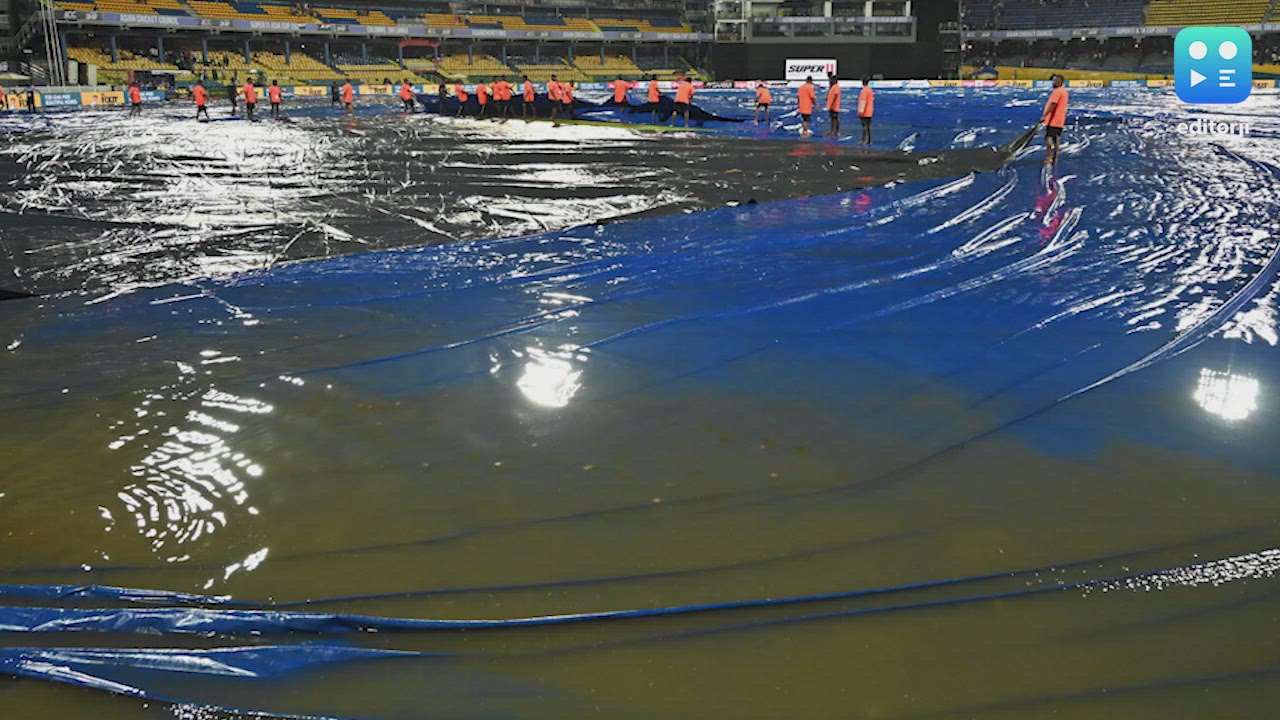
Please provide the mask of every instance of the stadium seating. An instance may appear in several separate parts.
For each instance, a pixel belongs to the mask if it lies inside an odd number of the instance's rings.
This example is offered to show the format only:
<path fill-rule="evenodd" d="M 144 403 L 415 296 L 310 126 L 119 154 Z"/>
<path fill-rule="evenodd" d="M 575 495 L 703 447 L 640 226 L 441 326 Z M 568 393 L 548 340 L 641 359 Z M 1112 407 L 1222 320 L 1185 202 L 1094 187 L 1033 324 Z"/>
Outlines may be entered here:
<path fill-rule="evenodd" d="M 589 82 L 591 78 L 578 69 L 568 63 L 566 59 L 545 57 L 540 60 L 529 58 L 515 58 L 512 62 L 519 71 L 518 75 L 528 75 L 532 81 L 542 83 L 547 82 L 554 73 L 560 81 Z"/>
<path fill-rule="evenodd" d="M 1067 0 L 1054 5 L 1046 5 L 1037 0 L 1006 0 L 1003 10 L 996 19 L 996 25 L 1001 28 L 1014 30 L 1029 29 L 1087 27 L 1117 27 L 1143 25 L 1145 0 Z"/>
<path fill-rule="evenodd" d="M 172 72 L 176 81 L 193 81 L 196 77 L 190 73 L 181 71 L 175 65 L 159 62 L 148 57 L 120 49 L 117 54 L 119 61 L 113 63 L 107 50 L 101 48 L 72 46 L 67 49 L 68 58 L 78 62 L 98 66 L 98 79 L 101 84 L 122 85 L 128 81 L 129 71 L 159 71 Z"/>
<path fill-rule="evenodd" d="M 455 55 L 442 57 L 439 64 L 439 73 L 443 76 L 450 79 L 467 78 L 472 79 L 489 78 L 501 75 L 514 75 L 516 71 L 493 56 L 482 54 L 476 54 L 473 59 L 469 61 L 467 55 Z"/>
<path fill-rule="evenodd" d="M 629 79 L 638 78 L 645 73 L 629 58 L 624 56 L 605 57 L 603 62 L 599 56 L 591 55 L 575 57 L 574 64 L 584 75 L 588 76 L 593 80 L 606 80 L 621 77 Z"/>
<path fill-rule="evenodd" d="M 1189 25 L 1255 24 L 1261 22 L 1270 5 L 1270 0 L 1215 0 L 1208 2 L 1201 0 L 1153 0 L 1147 12 L 1146 21 L 1148 25 L 1172 25 L 1176 26 Z"/>
<path fill-rule="evenodd" d="M 338 72 L 315 59 L 300 53 L 291 53 L 289 61 L 286 61 L 283 55 L 267 52 L 255 52 L 253 55 L 254 63 L 267 71 L 267 75 L 280 80 L 283 85 L 286 79 L 307 83 L 328 83 L 338 81 L 344 78 Z"/>
<path fill-rule="evenodd" d="M 692 32 L 691 28 L 681 20 L 665 18 L 645 19 L 597 18 L 593 21 L 601 30 L 610 32 L 683 33 Z"/>
<path fill-rule="evenodd" d="M 65 10 L 124 13 L 186 16 L 190 13 L 176 0 L 98 0 L 94 2 L 65 2 L 57 3 L 58 7 Z"/>
<path fill-rule="evenodd" d="M 641 56 L 636 61 L 638 66 L 646 76 L 651 75 L 660 80 L 673 81 L 684 75 L 694 80 L 701 79 L 701 75 L 685 60 L 679 56 L 671 56 L 668 60 L 664 60 L 660 57 L 647 57 Z"/>

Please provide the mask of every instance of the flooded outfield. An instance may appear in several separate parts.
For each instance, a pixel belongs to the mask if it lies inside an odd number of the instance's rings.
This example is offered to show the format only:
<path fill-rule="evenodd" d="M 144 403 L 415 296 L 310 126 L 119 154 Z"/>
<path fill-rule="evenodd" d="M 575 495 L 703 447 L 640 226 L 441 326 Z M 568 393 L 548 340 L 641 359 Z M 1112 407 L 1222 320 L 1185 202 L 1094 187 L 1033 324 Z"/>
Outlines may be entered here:
<path fill-rule="evenodd" d="M 1042 169 L 1038 146 L 1001 171 L 831 194 L 831 171 L 852 156 L 745 125 L 706 135 L 643 136 L 609 129 L 409 118 L 379 107 L 349 125 L 309 105 L 290 124 L 192 123 L 167 110 L 134 122 L 106 112 L 11 120 L 1 148 L 0 287 L 52 294 L 0 304 L 0 402 L 10 420 L 0 437 L 10 468 L 0 488 L 0 666 L 0 705 L 22 718 L 252 717 L 256 713 L 351 718 L 1254 718 L 1268 716 L 1277 699 L 1280 538 L 1276 418 L 1280 96 L 1262 95 L 1220 116 L 1254 124 L 1250 138 L 1192 138 L 1172 132 L 1182 114 L 1170 93 L 1080 90 L 1058 170 Z M 924 149 L 1004 144 L 1036 119 L 1041 98 L 1030 91 L 933 92 L 882 93 L 880 146 Z M 788 160 L 774 179 L 755 170 L 776 146 Z M 739 113 L 746 95 L 721 93 L 707 106 Z M 511 620 L 482 627 L 408 620 Z M 147 598 L 96 586 L 160 591 Z"/>

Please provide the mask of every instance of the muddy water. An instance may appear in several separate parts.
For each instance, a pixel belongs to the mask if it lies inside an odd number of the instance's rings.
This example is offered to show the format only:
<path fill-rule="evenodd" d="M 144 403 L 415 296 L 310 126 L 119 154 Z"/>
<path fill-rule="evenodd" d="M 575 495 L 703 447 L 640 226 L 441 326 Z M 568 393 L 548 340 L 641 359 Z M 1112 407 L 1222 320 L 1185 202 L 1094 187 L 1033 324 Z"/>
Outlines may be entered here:
<path fill-rule="evenodd" d="M 136 659 L 117 667 L 64 655 L 66 668 L 174 702 L 144 700 L 32 679 L 4 679 L 0 703 L 27 718 L 236 717 L 221 709 L 358 718 L 586 717 L 1051 718 L 1264 717 L 1275 702 L 1277 523 L 1276 378 L 1276 127 L 1246 142 L 1199 144 L 1161 134 L 1162 95 L 1086 95 L 1057 173 L 1030 157 L 994 174 L 554 232 L 515 240 L 454 243 L 311 262 L 145 287 L 135 265 L 115 284 L 0 306 L 0 405 L 13 420 L 0 435 L 10 470 L 0 485 L 0 583 L 86 583 L 217 596 L 284 612 L 347 613 L 386 618 L 499 619 L 680 607 L 687 611 L 519 628 L 294 632 L 56 631 L 0 633 L 10 663 L 53 656 L 41 648 L 179 649 L 328 645 L 414 653 L 329 663 L 317 655 L 271 678 L 212 672 L 208 663 L 176 673 Z M 140 605 L 109 599 L 8 596 L 0 618 L 18 629 L 18 606 L 101 608 L 118 620 Z M 963 122 L 1001 130 L 1027 98 L 1015 93 L 978 99 Z M 972 141 L 963 128 L 927 128 L 915 142 L 935 147 Z M 926 127 L 938 96 L 903 96 Z M 688 606 L 834 595 L 790 603 L 694 609 Z M 1262 97 L 1240 111 L 1267 113 L 1277 99 Z"/>

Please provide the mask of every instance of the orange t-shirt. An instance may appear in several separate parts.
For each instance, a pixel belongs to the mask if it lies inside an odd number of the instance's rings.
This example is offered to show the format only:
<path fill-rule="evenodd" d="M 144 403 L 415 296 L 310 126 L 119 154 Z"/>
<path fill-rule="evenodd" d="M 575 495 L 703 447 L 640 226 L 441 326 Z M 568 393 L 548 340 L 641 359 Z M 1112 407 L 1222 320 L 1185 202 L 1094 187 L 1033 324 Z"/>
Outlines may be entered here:
<path fill-rule="evenodd" d="M 771 92 L 768 87 L 761 85 L 756 88 L 757 103 L 763 105 L 767 105 L 771 104 L 772 100 Z"/>
<path fill-rule="evenodd" d="M 630 89 L 630 82 L 621 79 L 617 79 L 614 84 L 614 97 L 615 103 L 620 104 L 626 103 L 628 90 Z"/>
<path fill-rule="evenodd" d="M 859 97 L 859 106 L 858 113 L 859 117 L 873 117 L 874 113 L 874 93 L 870 85 L 866 85 L 860 90 Z"/>
<path fill-rule="evenodd" d="M 565 83 L 560 87 L 561 100 L 564 105 L 572 105 L 574 98 L 574 89 L 572 83 Z"/>
<path fill-rule="evenodd" d="M 692 84 L 687 80 L 679 83 L 677 87 L 675 102 L 683 103 L 687 104 L 690 103 L 694 92 Z"/>
<path fill-rule="evenodd" d="M 648 101 L 651 103 L 655 103 L 659 102 L 660 96 L 658 83 L 655 79 L 649 82 L 648 91 Z"/>
<path fill-rule="evenodd" d="M 131 103 L 136 104 L 141 104 L 141 93 L 139 88 L 135 86 L 131 86 L 129 90 L 129 95 Z"/>
<path fill-rule="evenodd" d="M 1046 104 L 1045 111 L 1046 124 L 1048 127 L 1063 128 L 1066 122 L 1068 103 L 1068 92 L 1065 86 L 1063 87 L 1055 88 Z M 1052 115 L 1049 114 L 1051 105 L 1053 108 Z"/>
<path fill-rule="evenodd" d="M 523 88 L 524 102 L 533 102 L 535 98 L 534 86 L 531 81 L 525 81 Z"/>
<path fill-rule="evenodd" d="M 411 86 L 407 83 L 403 83 L 400 89 L 399 93 L 399 97 L 403 100 L 407 101 L 412 99 L 412 90 Z"/>
<path fill-rule="evenodd" d="M 801 86 L 798 93 L 799 110 L 800 114 L 805 115 L 812 114 L 816 101 L 816 93 L 813 84 L 806 84 Z"/>
<path fill-rule="evenodd" d="M 208 97 L 206 89 L 202 86 L 196 86 L 193 90 L 193 97 L 196 105 L 203 108 L 207 103 Z"/>
<path fill-rule="evenodd" d="M 549 81 L 547 84 L 548 97 L 553 102 L 559 101 L 561 97 L 561 84 L 557 81 Z"/>
<path fill-rule="evenodd" d="M 488 103 L 488 88 L 486 84 L 480 81 L 476 88 L 476 94 L 479 104 L 483 106 Z"/>
<path fill-rule="evenodd" d="M 828 90 L 826 101 L 826 109 L 829 111 L 839 112 L 841 108 L 841 89 L 838 83 L 833 83 Z"/>
<path fill-rule="evenodd" d="M 257 100 L 257 91 L 255 86 L 251 83 L 247 83 L 243 86 L 242 90 L 247 104 L 256 104 Z"/>
<path fill-rule="evenodd" d="M 267 88 L 267 91 L 270 102 L 278 104 L 282 102 L 282 89 L 277 85 L 272 85 Z"/>
<path fill-rule="evenodd" d="M 466 91 L 464 86 L 460 83 L 455 83 L 455 93 L 457 97 L 460 102 L 466 102 L 468 99 L 468 95 Z"/>
<path fill-rule="evenodd" d="M 342 96 L 343 102 L 349 104 L 354 102 L 354 87 L 349 83 L 345 83 L 342 88 Z"/>

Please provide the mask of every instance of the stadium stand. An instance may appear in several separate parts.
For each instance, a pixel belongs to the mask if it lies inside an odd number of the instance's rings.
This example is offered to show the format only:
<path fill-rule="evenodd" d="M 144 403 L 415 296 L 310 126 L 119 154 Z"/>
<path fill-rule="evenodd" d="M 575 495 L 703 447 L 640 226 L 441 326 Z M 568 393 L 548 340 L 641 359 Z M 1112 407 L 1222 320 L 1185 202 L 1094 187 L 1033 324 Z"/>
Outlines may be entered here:
<path fill-rule="evenodd" d="M 421 77 L 409 70 L 402 69 L 397 63 L 387 59 L 371 57 L 364 59 L 357 57 L 340 55 L 334 58 L 336 70 L 345 77 L 369 84 L 382 84 L 385 79 L 394 82 L 407 78 L 414 83 L 428 82 Z"/>
<path fill-rule="evenodd" d="M 323 22 L 355 24 L 377 26 L 395 26 L 396 22 L 380 10 L 359 11 L 341 8 L 315 7 L 312 14 L 320 18 Z"/>
<path fill-rule="evenodd" d="M 343 76 L 333 69 L 315 59 L 300 53 L 292 53 L 288 61 L 281 55 L 269 52 L 255 52 L 253 55 L 254 63 L 267 71 L 267 75 L 279 79 L 285 85 L 285 78 L 307 83 L 328 83 L 341 80 Z"/>
<path fill-rule="evenodd" d="M 1089 27 L 1122 27 L 1142 25 L 1146 0 L 1068 0 L 1054 4 L 1043 3 L 1038 0 L 1007 0 L 996 21 L 999 28 L 1012 30 L 1054 28 Z"/>
<path fill-rule="evenodd" d="M 94 2 L 59 3 L 59 7 L 70 10 L 145 14 L 186 16 L 190 13 L 176 0 L 98 0 Z"/>
<path fill-rule="evenodd" d="M 445 14 L 426 14 L 421 17 L 427 27 L 433 28 L 452 29 L 463 29 L 467 27 L 466 21 L 461 15 Z"/>
<path fill-rule="evenodd" d="M 645 73 L 629 58 L 624 56 L 605 57 L 603 62 L 599 56 L 591 55 L 575 57 L 574 64 L 579 71 L 593 80 L 606 80 L 621 77 L 629 79 L 637 79 Z"/>
<path fill-rule="evenodd" d="M 1148 25 L 1202 25 L 1247 24 L 1260 23 L 1270 7 L 1270 0 L 1215 0 L 1208 2 L 1201 0 L 1153 0 L 1147 12 L 1146 21 Z"/>
<path fill-rule="evenodd" d="M 588 82 L 591 78 L 562 58 L 554 58 L 544 57 L 539 60 L 531 58 L 511 58 L 512 63 L 517 68 L 519 75 L 528 75 L 533 82 L 547 82 L 554 73 L 561 81 Z"/>
<path fill-rule="evenodd" d="M 449 79 L 467 78 L 472 79 L 494 77 L 500 75 L 514 75 L 514 70 L 493 56 L 477 53 L 471 61 L 466 55 L 455 55 L 442 57 L 439 64 L 439 73 Z"/>
<path fill-rule="evenodd" d="M 638 57 L 636 63 L 645 75 L 652 75 L 660 80 L 676 80 L 680 75 L 685 75 L 692 79 L 701 79 L 701 75 L 682 57 L 673 55 L 667 61 L 660 57 Z"/>
<path fill-rule="evenodd" d="M 593 21 L 602 31 L 619 32 L 647 32 L 680 33 L 692 32 L 691 28 L 681 21 L 665 18 L 645 19 L 597 18 Z"/>

